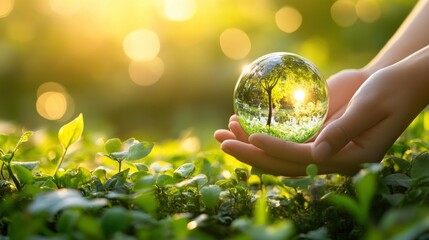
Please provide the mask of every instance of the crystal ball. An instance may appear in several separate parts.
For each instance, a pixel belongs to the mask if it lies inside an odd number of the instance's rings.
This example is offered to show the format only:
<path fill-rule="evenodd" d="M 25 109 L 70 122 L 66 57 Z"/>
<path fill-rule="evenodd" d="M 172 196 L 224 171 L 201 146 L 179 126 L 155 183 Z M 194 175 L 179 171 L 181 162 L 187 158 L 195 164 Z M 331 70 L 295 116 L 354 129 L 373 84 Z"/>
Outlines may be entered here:
<path fill-rule="evenodd" d="M 255 133 L 265 133 L 279 138 L 283 140 L 301 143 L 306 142 L 320 130 L 327 115 L 329 98 L 326 80 L 322 76 L 318 69 L 308 60 L 298 55 L 285 52 L 278 52 L 265 55 L 251 63 L 242 73 L 236 85 L 233 98 L 234 110 L 242 127 L 246 133 L 250 134 Z"/>

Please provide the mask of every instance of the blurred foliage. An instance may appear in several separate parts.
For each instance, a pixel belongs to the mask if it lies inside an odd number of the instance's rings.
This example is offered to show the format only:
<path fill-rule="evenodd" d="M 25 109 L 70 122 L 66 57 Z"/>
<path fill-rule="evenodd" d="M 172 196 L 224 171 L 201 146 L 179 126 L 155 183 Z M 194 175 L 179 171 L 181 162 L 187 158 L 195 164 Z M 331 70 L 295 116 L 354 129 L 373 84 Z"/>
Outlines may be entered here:
<path fill-rule="evenodd" d="M 135 139 L 123 142 L 116 138 L 100 138 L 87 127 L 76 142 L 75 135 L 70 133 L 84 125 L 82 115 L 62 127 L 58 133 L 53 130 L 39 130 L 0 135 L 0 239 L 245 239 L 368 239 L 373 240 L 396 239 L 427 239 L 429 235 L 429 122 L 429 111 L 420 114 L 392 147 L 380 163 L 365 164 L 356 176 L 345 176 L 337 174 L 318 175 L 318 168 L 314 163 L 306 167 L 307 175 L 299 178 L 275 176 L 253 169 L 215 148 L 207 148 L 197 151 L 192 146 L 197 142 L 194 137 L 165 141 L 154 145 L 141 146 Z M 55 168 L 58 164 L 65 141 L 69 150 L 60 170 L 55 173 Z M 122 172 L 111 156 L 126 158 Z"/>
<path fill-rule="evenodd" d="M 0 6 L 0 119 L 14 121 L 31 128 L 36 128 L 41 125 L 59 126 L 70 120 L 77 112 L 83 112 L 87 116 L 89 128 L 107 127 L 118 136 L 142 136 L 157 140 L 172 137 L 179 137 L 186 130 L 192 130 L 204 140 L 210 139 L 214 129 L 224 127 L 232 111 L 232 91 L 244 65 L 269 52 L 285 51 L 299 54 L 314 62 L 326 77 L 342 68 L 359 68 L 366 64 L 387 41 L 408 13 L 416 1 L 394 0 L 325 0 L 317 1 L 309 0 L 281 1 L 247 0 L 230 1 L 226 0 L 180 0 L 175 1 L 143 0 L 118 1 L 102 0 L 38 0 L 34 1 L 12 0 L 2 0 Z M 127 34 L 139 29 L 147 29 L 157 34 L 159 42 L 156 63 L 142 62 L 144 74 L 162 74 L 157 82 L 149 86 L 141 86 L 131 80 L 129 72 L 131 61 L 124 50 Z M 251 48 L 243 50 L 243 55 L 233 59 L 226 56 L 220 46 L 220 35 L 227 29 L 233 28 L 245 32 L 241 36 Z M 302 22 L 293 33 L 282 32 L 276 24 L 276 13 L 285 6 L 291 7 L 301 14 Z M 36 107 L 36 102 L 44 92 L 55 90 L 61 94 L 50 96 L 50 108 L 60 112 L 60 119 L 51 121 L 40 116 Z M 346 16 L 345 21 L 353 21 L 347 26 L 341 26 L 341 20 L 334 20 L 332 14 L 333 5 L 339 2 L 353 8 L 340 10 L 340 18 Z M 355 9 L 366 4 L 376 8 L 366 10 L 370 17 L 355 16 Z M 51 89 L 38 89 L 45 82 L 58 83 Z M 236 42 L 233 48 L 246 44 Z"/>

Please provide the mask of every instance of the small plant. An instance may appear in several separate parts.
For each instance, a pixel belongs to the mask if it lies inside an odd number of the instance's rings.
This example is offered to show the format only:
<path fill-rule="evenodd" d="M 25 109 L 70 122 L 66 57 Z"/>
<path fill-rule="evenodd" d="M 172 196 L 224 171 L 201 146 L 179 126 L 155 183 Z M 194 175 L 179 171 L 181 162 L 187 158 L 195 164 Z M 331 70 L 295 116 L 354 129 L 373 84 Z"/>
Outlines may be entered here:
<path fill-rule="evenodd" d="M 118 162 L 118 172 L 121 172 L 122 163 L 125 159 L 125 161 L 134 161 L 139 160 L 147 156 L 151 152 L 153 147 L 153 143 L 145 142 L 140 142 L 134 139 L 130 139 L 123 143 L 121 141 L 119 138 L 108 139 L 105 143 L 105 149 L 108 154 L 102 153 L 103 155 L 117 162 Z"/>
<path fill-rule="evenodd" d="M 0 171 L 2 178 L 6 179 L 3 173 L 3 169 L 5 168 L 13 182 L 15 186 L 18 190 L 22 190 L 21 189 L 25 183 L 31 182 L 32 177 L 30 171 L 23 166 L 28 166 L 33 169 L 37 163 L 31 162 L 33 163 L 27 163 L 11 162 L 16 153 L 23 143 L 27 142 L 33 133 L 34 132 L 28 131 L 23 133 L 19 140 L 12 151 L 5 152 L 0 148 L 0 161 L 2 161 L 2 165 Z M 5 136 L 2 137 L 6 140 L 8 138 Z"/>
<path fill-rule="evenodd" d="M 79 139 L 83 133 L 84 125 L 83 115 L 79 113 L 79 116 L 67 124 L 60 128 L 59 132 L 58 133 L 58 137 L 62 146 L 63 146 L 63 152 L 61 156 L 57 166 L 54 173 L 54 176 L 56 176 L 58 171 L 62 164 L 64 160 L 66 154 L 69 147 Z"/>

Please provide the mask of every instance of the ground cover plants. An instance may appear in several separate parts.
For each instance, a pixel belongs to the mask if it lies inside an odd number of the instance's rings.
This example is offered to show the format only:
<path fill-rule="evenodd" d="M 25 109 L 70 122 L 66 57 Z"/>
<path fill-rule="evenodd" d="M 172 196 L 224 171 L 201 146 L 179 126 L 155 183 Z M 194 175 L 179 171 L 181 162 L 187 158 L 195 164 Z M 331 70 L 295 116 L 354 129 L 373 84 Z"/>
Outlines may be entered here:
<path fill-rule="evenodd" d="M 328 175 L 318 175 L 316 165 L 307 166 L 307 176 L 292 178 L 271 175 L 251 168 L 224 154 L 216 146 L 196 152 L 188 151 L 182 147 L 183 138 L 155 144 L 132 138 L 125 140 L 103 136 L 85 128 L 82 114 L 59 130 L 49 130 L 25 131 L 0 135 L 0 239 L 375 239 L 429 239 L 429 113 L 425 112 L 418 117 L 392 147 L 380 164 L 367 164 L 356 176 Z"/>

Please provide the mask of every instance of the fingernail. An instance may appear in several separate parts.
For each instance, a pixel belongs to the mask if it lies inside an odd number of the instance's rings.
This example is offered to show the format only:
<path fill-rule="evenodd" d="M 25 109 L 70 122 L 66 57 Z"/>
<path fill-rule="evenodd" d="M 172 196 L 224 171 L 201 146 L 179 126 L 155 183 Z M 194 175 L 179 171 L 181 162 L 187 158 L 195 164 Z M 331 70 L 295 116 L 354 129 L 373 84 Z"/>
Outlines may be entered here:
<path fill-rule="evenodd" d="M 326 141 L 322 142 L 315 147 L 313 154 L 314 159 L 319 160 L 317 161 L 322 161 L 326 160 L 329 156 L 331 152 L 331 147 Z"/>

